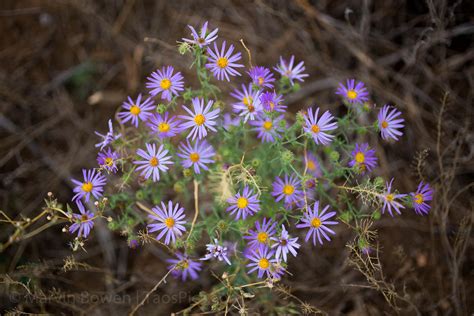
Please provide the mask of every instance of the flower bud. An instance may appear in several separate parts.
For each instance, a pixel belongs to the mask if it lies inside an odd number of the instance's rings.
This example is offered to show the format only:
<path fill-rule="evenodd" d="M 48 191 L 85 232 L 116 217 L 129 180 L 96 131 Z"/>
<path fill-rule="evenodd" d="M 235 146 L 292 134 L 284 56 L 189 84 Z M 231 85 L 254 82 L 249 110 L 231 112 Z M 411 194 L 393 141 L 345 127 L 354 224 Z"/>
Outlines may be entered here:
<path fill-rule="evenodd" d="M 225 221 L 221 220 L 217 223 L 217 227 L 216 228 L 221 232 L 225 232 L 227 231 L 229 227 L 228 225 Z"/>
<path fill-rule="evenodd" d="M 184 169 L 183 172 L 183 176 L 187 178 L 191 177 L 193 173 L 192 172 L 190 169 Z"/>
<path fill-rule="evenodd" d="M 190 51 L 191 46 L 186 42 L 182 42 L 178 47 L 178 52 L 182 55 L 186 54 L 189 50 Z"/>
<path fill-rule="evenodd" d="M 374 184 L 377 186 L 384 186 L 384 179 L 381 177 L 376 177 L 374 181 Z"/>
<path fill-rule="evenodd" d="M 156 109 L 156 111 L 160 114 L 162 114 L 166 112 L 167 108 L 168 107 L 164 104 L 159 103 Z"/>
<path fill-rule="evenodd" d="M 293 92 L 296 92 L 300 90 L 301 88 L 301 87 L 299 83 L 295 83 L 292 88 Z"/>
<path fill-rule="evenodd" d="M 379 211 L 375 211 L 372 215 L 372 218 L 375 220 L 379 220 L 381 217 L 381 213 Z"/>
<path fill-rule="evenodd" d="M 184 190 L 184 185 L 180 182 L 175 182 L 173 186 L 174 191 L 177 193 L 182 193 Z"/>
<path fill-rule="evenodd" d="M 336 151 L 332 151 L 329 155 L 330 160 L 334 162 L 338 162 L 340 157 L 340 154 Z"/>
<path fill-rule="evenodd" d="M 296 116 L 296 122 L 300 124 L 300 125 L 304 124 L 305 120 L 305 113 L 303 111 L 299 111 Z"/>
<path fill-rule="evenodd" d="M 363 105 L 362 110 L 365 112 L 370 112 L 371 110 L 371 105 L 367 102 L 366 101 Z"/>
<path fill-rule="evenodd" d="M 290 164 L 294 161 L 294 155 L 290 150 L 286 150 L 282 152 L 281 157 L 284 163 L 289 165 Z"/>
<path fill-rule="evenodd" d="M 136 190 L 135 196 L 137 200 L 143 200 L 145 199 L 145 195 L 143 191 L 142 190 L 138 190 L 137 192 Z"/>
<path fill-rule="evenodd" d="M 255 168 L 259 167 L 261 163 L 261 160 L 257 158 L 254 158 L 251 162 L 252 166 Z"/>
<path fill-rule="evenodd" d="M 114 229 L 115 231 L 118 227 L 117 223 L 113 221 L 112 221 L 108 223 L 108 228 L 113 231 Z"/>

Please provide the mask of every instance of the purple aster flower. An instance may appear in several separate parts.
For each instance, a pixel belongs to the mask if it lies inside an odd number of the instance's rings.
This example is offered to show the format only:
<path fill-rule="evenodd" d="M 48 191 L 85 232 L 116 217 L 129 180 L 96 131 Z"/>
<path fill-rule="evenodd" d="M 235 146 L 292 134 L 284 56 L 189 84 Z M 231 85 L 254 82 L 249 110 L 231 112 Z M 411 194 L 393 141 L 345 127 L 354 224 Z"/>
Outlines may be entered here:
<path fill-rule="evenodd" d="M 229 131 L 232 125 L 233 126 L 239 126 L 240 122 L 240 117 L 237 117 L 233 118 L 230 113 L 225 113 L 224 115 L 224 119 L 223 126 L 226 131 Z"/>
<path fill-rule="evenodd" d="M 249 245 L 248 243 L 249 248 L 254 249 L 258 249 L 262 245 L 268 245 L 272 236 L 276 233 L 276 225 L 277 223 L 270 219 L 263 218 L 262 224 L 258 221 L 255 222 L 255 230 L 249 230 L 249 236 L 244 236 L 244 239 L 249 240 Z"/>
<path fill-rule="evenodd" d="M 182 123 L 182 129 L 192 128 L 187 138 L 192 138 L 193 140 L 197 137 L 201 139 L 207 136 L 207 129 L 216 132 L 215 126 L 217 125 L 216 120 L 220 112 L 219 108 L 212 110 L 210 109 L 215 101 L 209 100 L 206 107 L 204 109 L 204 100 L 197 97 L 192 99 L 192 103 L 194 112 L 189 109 L 185 106 L 182 108 L 190 115 L 180 115 L 179 117 L 185 120 L 187 122 Z"/>
<path fill-rule="evenodd" d="M 160 177 L 159 170 L 165 172 L 170 168 L 166 165 L 173 164 L 170 156 L 167 156 L 168 152 L 162 144 L 157 151 L 156 149 L 156 145 L 146 143 L 147 151 L 140 149 L 137 150 L 137 154 L 144 160 L 139 160 L 132 162 L 135 164 L 140 165 L 136 168 L 136 172 L 141 170 L 141 175 L 145 177 L 145 179 L 149 179 L 152 174 L 153 182 L 159 181 Z"/>
<path fill-rule="evenodd" d="M 157 205 L 151 210 L 157 215 L 147 215 L 151 219 L 157 223 L 152 223 L 147 226 L 150 233 L 158 231 L 160 232 L 155 239 L 160 240 L 166 235 L 164 243 L 167 245 L 172 241 L 174 244 L 176 241 L 176 237 L 180 237 L 186 229 L 183 225 L 186 223 L 185 219 L 184 208 L 177 203 L 173 206 L 173 202 L 170 200 L 167 207 L 164 202 L 161 202 L 161 207 Z"/>
<path fill-rule="evenodd" d="M 120 156 L 119 155 L 116 151 L 112 151 L 111 148 L 107 148 L 107 150 L 99 152 L 97 159 L 98 164 L 107 171 L 115 173 L 118 169 L 116 163 Z"/>
<path fill-rule="evenodd" d="M 399 202 L 400 201 L 395 200 L 406 196 L 406 194 L 396 194 L 391 192 L 391 187 L 394 179 L 392 178 L 390 182 L 386 182 L 386 190 L 383 195 L 380 196 L 381 200 L 383 201 L 382 214 L 384 214 L 386 209 L 388 212 L 393 218 L 392 208 L 399 214 L 401 214 L 400 209 L 406 208 Z"/>
<path fill-rule="evenodd" d="M 303 82 L 305 77 L 307 77 L 310 75 L 306 74 L 301 73 L 306 70 L 305 69 L 304 63 L 302 60 L 296 67 L 292 67 L 294 66 L 294 56 L 292 55 L 289 63 L 280 56 L 280 64 L 276 65 L 278 66 L 273 68 L 280 73 L 282 77 L 287 77 L 290 81 L 293 86 L 294 84 L 294 80 L 299 80 L 297 81 Z"/>
<path fill-rule="evenodd" d="M 336 221 L 329 221 L 329 219 L 335 216 L 337 212 L 330 212 L 326 214 L 327 210 L 329 209 L 329 205 L 324 208 L 320 213 L 319 210 L 319 201 L 315 201 L 314 206 L 312 211 L 305 212 L 304 216 L 301 220 L 301 223 L 296 225 L 297 228 L 309 228 L 305 238 L 306 243 L 312 235 L 313 245 L 317 245 L 317 239 L 322 246 L 323 242 L 321 235 L 328 241 L 330 241 L 328 234 L 336 235 L 334 231 L 327 226 L 330 225 L 335 225 L 339 223 Z"/>
<path fill-rule="evenodd" d="M 95 133 L 95 134 L 103 139 L 102 140 L 102 141 L 96 144 L 95 143 L 95 147 L 100 147 L 100 150 L 103 150 L 104 146 L 105 147 L 114 141 L 121 137 L 121 134 L 114 134 L 112 123 L 112 121 L 110 118 L 108 122 L 109 130 L 105 135 L 97 132 L 96 130 Z"/>
<path fill-rule="evenodd" d="M 202 48 L 203 47 L 208 45 L 217 39 L 218 35 L 217 36 L 218 28 L 215 29 L 207 34 L 208 21 L 206 21 L 202 26 L 199 34 L 193 27 L 194 26 L 188 25 L 189 29 L 190 27 L 192 39 L 189 39 L 183 38 L 183 41 L 193 44 L 197 45 Z"/>
<path fill-rule="evenodd" d="M 152 111 L 156 108 L 153 104 L 153 99 L 149 98 L 142 102 L 142 96 L 143 95 L 139 94 L 136 101 L 133 101 L 129 96 L 127 101 L 124 102 L 122 107 L 126 110 L 117 114 L 122 124 L 130 121 L 136 127 L 138 127 L 139 120 L 144 121 L 148 120 L 148 118 L 152 116 Z"/>
<path fill-rule="evenodd" d="M 245 186 L 241 194 L 239 191 L 235 196 L 228 198 L 227 202 L 231 204 L 226 210 L 226 211 L 231 213 L 232 215 L 236 214 L 235 219 L 238 220 L 242 218 L 244 221 L 249 215 L 251 216 L 258 212 L 260 208 L 259 202 L 257 194 L 253 194 L 253 191 L 247 186 Z"/>
<path fill-rule="evenodd" d="M 268 112 L 280 112 L 284 113 L 286 110 L 287 106 L 281 104 L 283 101 L 283 96 L 273 91 L 273 92 L 268 91 L 262 93 L 260 99 L 261 102 L 264 110 Z"/>
<path fill-rule="evenodd" d="M 206 140 L 200 141 L 198 139 L 192 147 L 188 139 L 186 143 L 182 143 L 178 146 L 180 151 L 177 155 L 183 159 L 182 164 L 184 168 L 189 168 L 193 167 L 196 174 L 200 174 L 201 168 L 204 170 L 210 169 L 205 165 L 207 164 L 216 162 L 212 158 L 216 154 L 213 148 Z"/>
<path fill-rule="evenodd" d="M 258 132 L 257 137 L 263 142 L 273 142 L 277 139 L 281 138 L 279 133 L 283 132 L 283 128 L 280 126 L 280 122 L 284 119 L 284 114 L 273 118 L 266 115 L 261 115 L 255 120 L 250 122 L 250 126 L 251 125 L 255 127 L 251 130 Z"/>
<path fill-rule="evenodd" d="M 272 248 L 276 248 L 276 252 L 275 257 L 278 259 L 283 258 L 283 262 L 287 262 L 287 254 L 290 252 L 295 258 L 297 255 L 297 250 L 301 245 L 297 243 L 298 237 L 292 238 L 290 236 L 284 225 L 282 225 L 282 230 L 280 235 L 278 238 L 274 237 L 270 239 L 276 242 L 272 246 Z"/>
<path fill-rule="evenodd" d="M 274 280 L 280 280 L 285 273 L 286 271 L 279 260 L 277 258 L 275 262 L 271 262 L 269 270 L 270 278 Z"/>
<path fill-rule="evenodd" d="M 371 254 L 372 250 L 372 249 L 369 245 L 365 245 L 365 246 L 360 247 L 360 251 L 363 255 L 368 256 Z"/>
<path fill-rule="evenodd" d="M 273 74 L 268 68 L 259 66 L 255 66 L 250 69 L 251 70 L 247 72 L 251 78 L 254 85 L 258 86 L 260 88 L 273 88 L 273 83 L 275 80 Z"/>
<path fill-rule="evenodd" d="M 90 210 L 86 210 L 83 204 L 78 200 L 76 204 L 77 204 L 80 214 L 74 213 L 72 215 L 74 222 L 69 228 L 69 233 L 74 233 L 78 230 L 78 237 L 86 238 L 90 233 L 94 225 L 93 219 L 94 215 Z"/>
<path fill-rule="evenodd" d="M 104 175 L 94 169 L 87 170 L 82 168 L 83 177 L 83 181 L 79 181 L 74 179 L 71 179 L 74 184 L 76 185 L 73 190 L 75 194 L 72 200 L 75 201 L 85 198 L 86 203 L 90 198 L 91 193 L 96 200 L 98 197 L 102 196 L 105 184 L 106 184 L 106 179 Z"/>
<path fill-rule="evenodd" d="M 399 117 L 402 113 L 395 108 L 388 105 L 384 105 L 384 107 L 379 111 L 378 118 L 378 125 L 381 132 L 381 135 L 384 140 L 391 138 L 398 141 L 398 137 L 404 134 L 398 130 L 404 127 L 404 119 Z"/>
<path fill-rule="evenodd" d="M 129 238 L 128 243 L 129 248 L 134 249 L 138 248 L 139 247 L 139 243 L 138 240 L 134 239 L 130 239 Z"/>
<path fill-rule="evenodd" d="M 207 51 L 209 55 L 208 62 L 205 67 L 208 68 L 218 80 L 224 80 L 224 78 L 228 81 L 230 81 L 229 75 L 232 76 L 241 75 L 235 68 L 244 67 L 243 65 L 235 62 L 241 59 L 241 53 L 239 52 L 233 55 L 232 54 L 234 50 L 234 46 L 230 45 L 226 53 L 226 43 L 224 40 L 220 52 L 215 42 L 214 45 L 214 51 L 208 47 Z"/>
<path fill-rule="evenodd" d="M 323 174 L 321 169 L 320 164 L 316 156 L 311 153 L 306 153 L 305 158 L 304 156 L 307 171 L 315 177 L 317 178 L 321 178 Z"/>
<path fill-rule="evenodd" d="M 207 260 L 211 259 L 216 258 L 220 261 L 224 261 L 230 265 L 231 265 L 231 263 L 228 257 L 228 250 L 226 246 L 224 246 L 220 245 L 217 239 L 214 239 L 214 243 L 211 243 L 206 245 L 207 253 L 201 260 Z"/>
<path fill-rule="evenodd" d="M 425 202 L 430 201 L 431 201 L 433 197 L 433 192 L 434 192 L 432 188 L 430 188 L 429 184 L 422 181 L 421 181 L 418 187 L 416 192 L 409 194 L 412 196 L 413 200 L 413 205 L 415 212 L 419 215 L 424 215 L 428 214 L 431 207 L 428 203 Z"/>
<path fill-rule="evenodd" d="M 150 89 L 150 95 L 155 96 L 161 93 L 161 99 L 171 101 L 173 95 L 178 96 L 180 91 L 184 91 L 184 86 L 183 77 L 179 71 L 174 74 L 173 75 L 174 69 L 172 66 L 164 66 L 161 70 L 157 70 L 150 75 L 147 79 L 146 88 Z"/>
<path fill-rule="evenodd" d="M 334 116 L 327 110 L 318 120 L 318 116 L 320 108 L 318 107 L 313 116 L 313 112 L 312 108 L 309 109 L 307 115 L 305 115 L 305 119 L 306 125 L 304 129 L 306 132 L 311 134 L 316 144 L 328 145 L 334 137 L 326 132 L 334 130 L 337 128 L 337 122 L 333 122 Z"/>
<path fill-rule="evenodd" d="M 238 100 L 238 102 L 232 104 L 234 112 L 239 113 L 239 116 L 244 116 L 244 122 L 247 122 L 247 120 L 254 120 L 262 111 L 262 105 L 260 99 L 260 91 L 254 91 L 250 83 L 247 88 L 243 83 L 242 85 L 242 91 L 236 89 L 230 95 Z"/>
<path fill-rule="evenodd" d="M 283 181 L 280 177 L 276 177 L 273 183 L 273 189 L 272 196 L 274 196 L 276 201 L 278 202 L 283 199 L 285 203 L 289 205 L 300 202 L 303 198 L 303 192 L 301 189 L 301 183 L 299 179 L 294 175 L 289 176 L 286 174 Z"/>
<path fill-rule="evenodd" d="M 156 113 L 150 118 L 147 124 L 153 132 L 161 138 L 165 138 L 172 137 L 176 135 L 182 131 L 179 127 L 182 122 L 174 116 L 170 117 L 168 112 L 165 112 L 163 115 Z"/>
<path fill-rule="evenodd" d="M 277 259 L 273 258 L 275 251 L 264 245 L 256 249 L 253 249 L 247 257 L 251 262 L 246 266 L 250 268 L 248 272 L 249 274 L 255 272 L 253 271 L 258 271 L 258 278 L 262 278 L 265 273 L 269 277 L 273 276 L 270 272 L 271 265 L 274 263 L 277 263 Z"/>
<path fill-rule="evenodd" d="M 345 86 L 341 83 L 339 83 L 339 86 L 336 92 L 336 94 L 344 97 L 348 102 L 353 103 L 362 103 L 368 101 L 368 93 L 363 82 L 360 81 L 356 83 L 354 79 L 348 79 Z"/>
<path fill-rule="evenodd" d="M 183 282 L 187 279 L 189 275 L 192 280 L 196 280 L 198 277 L 198 273 L 202 268 L 202 263 L 191 260 L 187 255 L 184 255 L 178 252 L 175 252 L 177 259 L 167 259 L 167 263 L 168 262 L 172 264 L 167 269 L 173 269 L 171 273 L 175 278 L 180 278 Z"/>
<path fill-rule="evenodd" d="M 349 163 L 349 167 L 357 167 L 359 172 L 363 174 L 371 171 L 376 167 L 378 158 L 375 155 L 375 150 L 369 148 L 368 143 L 364 143 L 360 145 L 356 144 L 354 149 L 351 154 L 352 159 Z"/>

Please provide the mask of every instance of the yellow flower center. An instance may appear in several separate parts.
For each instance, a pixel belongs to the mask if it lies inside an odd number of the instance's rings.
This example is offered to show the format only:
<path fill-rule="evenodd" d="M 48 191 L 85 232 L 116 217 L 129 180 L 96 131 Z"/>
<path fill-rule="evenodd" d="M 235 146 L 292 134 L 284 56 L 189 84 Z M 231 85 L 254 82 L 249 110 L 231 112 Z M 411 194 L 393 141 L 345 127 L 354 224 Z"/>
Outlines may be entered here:
<path fill-rule="evenodd" d="M 270 121 L 265 121 L 263 125 L 263 128 L 268 131 L 269 130 L 272 128 L 272 122 Z"/>
<path fill-rule="evenodd" d="M 197 42 L 200 44 L 204 44 L 205 43 L 205 39 L 201 37 L 197 39 Z"/>
<path fill-rule="evenodd" d="M 87 215 L 88 214 L 82 214 L 81 219 L 82 222 L 88 221 L 89 219 Z"/>
<path fill-rule="evenodd" d="M 184 270 L 189 268 L 189 264 L 188 260 L 185 260 L 181 261 L 181 266 L 183 270 Z"/>
<path fill-rule="evenodd" d="M 140 114 L 141 110 L 140 107 L 136 106 L 138 105 L 134 105 L 130 107 L 130 112 L 131 114 L 136 116 Z"/>
<path fill-rule="evenodd" d="M 109 166 L 109 167 L 113 165 L 114 162 L 113 159 L 114 158 L 108 157 L 105 159 L 105 165 Z"/>
<path fill-rule="evenodd" d="M 347 91 L 347 97 L 352 100 L 356 99 L 358 95 L 356 91 L 352 90 L 348 90 L 350 91 Z"/>
<path fill-rule="evenodd" d="M 165 219 L 165 223 L 166 227 L 170 229 L 174 227 L 175 223 L 175 220 L 172 218 L 170 217 Z"/>
<path fill-rule="evenodd" d="M 270 264 L 269 260 L 265 258 L 263 258 L 259 260 L 258 265 L 261 269 L 265 270 L 268 269 L 268 268 Z"/>
<path fill-rule="evenodd" d="M 152 167 L 156 167 L 157 166 L 159 162 L 157 158 L 156 157 L 152 157 L 149 162 L 149 163 Z"/>
<path fill-rule="evenodd" d="M 225 57 L 221 57 L 217 59 L 217 63 L 216 61 L 218 67 L 222 68 L 226 68 L 228 66 L 228 62 L 229 63 L 227 58 Z"/>
<path fill-rule="evenodd" d="M 257 236 L 257 241 L 260 243 L 264 243 L 266 242 L 268 238 L 268 234 L 265 232 L 259 232 Z"/>
<path fill-rule="evenodd" d="M 189 159 L 190 157 L 190 160 L 194 163 L 198 161 L 199 161 L 200 157 L 198 153 L 191 153 Z"/>
<path fill-rule="evenodd" d="M 171 86 L 171 81 L 167 78 L 163 79 L 162 79 L 160 83 L 160 87 L 164 90 L 168 90 Z"/>
<path fill-rule="evenodd" d="M 91 192 L 93 188 L 93 186 L 91 182 L 85 182 L 87 183 L 83 183 L 82 188 L 83 191 L 86 192 Z"/>
<path fill-rule="evenodd" d="M 392 194 L 388 194 L 387 196 L 386 194 L 386 199 L 388 202 L 392 202 L 394 199 L 394 195 Z"/>
<path fill-rule="evenodd" d="M 387 128 L 388 126 L 388 122 L 387 121 L 383 121 L 381 124 L 382 128 Z"/>
<path fill-rule="evenodd" d="M 320 130 L 319 126 L 317 125 L 312 125 L 311 129 L 314 133 L 318 133 Z"/>
<path fill-rule="evenodd" d="M 248 202 L 247 198 L 243 197 L 239 197 L 241 198 L 238 198 L 237 203 L 238 208 L 242 209 L 248 206 Z"/>
<path fill-rule="evenodd" d="M 290 185 L 285 185 L 283 188 L 283 192 L 285 195 L 289 195 L 293 194 L 294 190 L 295 190 L 294 186 Z"/>
<path fill-rule="evenodd" d="M 245 97 L 242 99 L 242 103 L 245 105 L 246 105 L 250 112 L 253 112 L 254 109 L 253 104 L 253 98 L 251 97 Z"/>
<path fill-rule="evenodd" d="M 321 225 L 321 220 L 319 218 L 315 217 L 311 220 L 311 226 L 315 228 L 319 228 Z"/>
<path fill-rule="evenodd" d="M 269 103 L 271 110 L 274 110 L 275 104 L 273 101 L 270 101 Z"/>
<path fill-rule="evenodd" d="M 195 116 L 194 120 L 196 124 L 200 126 L 201 125 L 203 125 L 206 120 L 204 116 L 205 115 L 199 114 Z"/>
<path fill-rule="evenodd" d="M 357 152 L 355 156 L 355 158 L 356 162 L 360 164 L 363 163 L 364 163 L 365 159 L 365 157 L 363 153 L 361 152 Z"/>
<path fill-rule="evenodd" d="M 258 77 L 258 83 L 259 85 L 263 85 L 264 81 L 264 78 L 262 77 Z"/>
<path fill-rule="evenodd" d="M 170 129 L 170 125 L 168 123 L 164 122 L 163 122 L 159 124 L 158 128 L 160 132 L 165 133 L 163 132 L 168 132 Z"/>
<path fill-rule="evenodd" d="M 415 203 L 420 204 L 422 204 L 424 200 L 423 199 L 423 195 L 421 194 L 416 194 L 414 197 L 414 199 Z"/>
<path fill-rule="evenodd" d="M 310 170 L 314 170 L 316 169 L 316 165 L 315 164 L 312 160 L 308 160 L 307 164 L 307 168 Z"/>

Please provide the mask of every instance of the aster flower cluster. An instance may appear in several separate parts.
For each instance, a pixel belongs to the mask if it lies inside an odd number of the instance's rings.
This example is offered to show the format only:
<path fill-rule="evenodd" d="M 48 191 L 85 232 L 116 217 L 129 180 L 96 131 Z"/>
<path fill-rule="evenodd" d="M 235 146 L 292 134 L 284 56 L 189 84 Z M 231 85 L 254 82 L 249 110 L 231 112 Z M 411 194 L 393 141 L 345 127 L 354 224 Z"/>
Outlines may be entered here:
<path fill-rule="evenodd" d="M 403 113 L 394 105 L 384 105 L 375 114 L 370 102 L 369 88 L 361 81 L 349 78 L 335 87 L 335 99 L 341 97 L 347 112 L 322 104 L 309 106 L 295 115 L 285 99 L 288 94 L 295 92 L 308 76 L 306 65 L 295 56 L 281 56 L 274 66 L 246 65 L 246 56 L 238 51 L 240 46 L 219 38 L 218 30 L 206 22 L 199 28 L 189 25 L 190 37 L 183 38 L 178 52 L 192 56 L 200 87 L 195 89 L 185 84 L 194 81 L 180 72 L 187 68 L 161 65 L 147 77 L 142 92 L 126 98 L 114 122 L 110 118 L 106 135 L 97 131 L 99 152 L 93 167 L 82 170 L 82 177 L 72 179 L 74 200 L 79 213 L 71 213 L 69 231 L 80 239 L 90 237 L 95 221 L 106 213 L 110 213 L 109 228 L 126 235 L 130 246 L 139 250 L 140 245 L 152 240 L 170 252 L 171 259 L 166 259 L 171 274 L 182 281 L 195 280 L 210 266 L 277 282 L 291 270 L 290 264 L 302 249 L 325 248 L 331 242 L 349 237 L 342 232 L 354 226 L 343 226 L 352 218 L 375 218 L 375 214 L 387 214 L 393 216 L 411 208 L 416 216 L 429 214 L 434 192 L 428 182 L 422 181 L 414 192 L 402 194 L 393 186 L 394 180 L 380 180 L 377 167 L 384 162 L 378 159 L 374 137 L 361 140 L 367 133 L 380 134 L 383 146 L 396 146 L 393 142 L 402 141 L 404 122 Z M 217 85 L 227 85 L 231 80 L 236 81 L 230 94 L 223 94 Z M 357 119 L 360 114 L 372 122 L 371 126 L 360 126 Z M 375 203 L 365 204 L 364 194 L 369 195 Z M 338 118 L 337 113 L 347 113 Z"/>

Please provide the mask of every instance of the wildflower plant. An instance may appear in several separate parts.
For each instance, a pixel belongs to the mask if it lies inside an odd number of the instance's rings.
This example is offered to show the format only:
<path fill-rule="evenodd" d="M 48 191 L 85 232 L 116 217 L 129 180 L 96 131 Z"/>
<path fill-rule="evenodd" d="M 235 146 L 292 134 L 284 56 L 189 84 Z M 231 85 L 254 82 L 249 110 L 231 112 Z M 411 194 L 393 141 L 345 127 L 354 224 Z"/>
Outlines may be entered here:
<path fill-rule="evenodd" d="M 276 65 L 248 66 L 238 46 L 218 37 L 218 28 L 212 29 L 206 21 L 199 31 L 190 25 L 191 35 L 179 44 L 178 52 L 191 56 L 196 78 L 183 78 L 181 65 L 159 65 L 158 70 L 151 70 L 145 87 L 136 99 L 126 98 L 116 124 L 131 123 L 119 132 L 109 120 L 107 135 L 98 133 L 98 159 L 89 164 L 95 168 L 83 170 L 83 177 L 70 180 L 74 186 L 74 202 L 80 212 L 62 211 L 69 233 L 76 234 L 74 243 L 83 245 L 86 238 L 94 238 L 94 221 L 108 216 L 108 227 L 124 236 L 127 242 L 139 251 L 140 245 L 152 240 L 168 251 L 169 273 L 182 281 L 194 282 L 211 271 L 221 271 L 227 285 L 218 291 L 227 291 L 230 300 L 238 300 L 239 291 L 248 284 L 269 285 L 290 276 L 289 270 L 302 250 L 322 252 L 335 238 L 345 238 L 344 230 L 359 233 L 358 222 L 397 214 L 403 216 L 410 208 L 417 215 L 428 215 L 434 190 L 424 181 L 410 193 L 398 193 L 396 180 L 385 181 L 379 174 L 375 139 L 381 139 L 381 146 L 387 146 L 387 142 L 403 141 L 403 113 L 393 105 L 385 105 L 379 111 L 370 105 L 370 88 L 360 81 L 349 79 L 335 87 L 334 99 L 339 105 L 331 107 L 308 100 L 309 106 L 296 113 L 284 100 L 309 77 L 303 62 L 292 56 L 288 59 L 281 57 Z M 360 126 L 360 116 L 373 122 L 368 126 Z M 371 249 L 367 241 L 362 248 Z"/>

